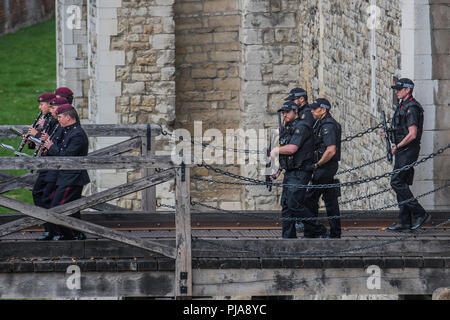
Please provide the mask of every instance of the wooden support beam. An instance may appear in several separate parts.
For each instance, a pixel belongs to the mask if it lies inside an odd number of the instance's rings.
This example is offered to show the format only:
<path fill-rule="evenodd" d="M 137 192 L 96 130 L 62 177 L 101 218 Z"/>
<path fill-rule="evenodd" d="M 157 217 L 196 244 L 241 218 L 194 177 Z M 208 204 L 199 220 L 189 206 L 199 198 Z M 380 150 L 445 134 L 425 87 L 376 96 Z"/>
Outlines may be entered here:
<path fill-rule="evenodd" d="M 89 137 L 139 137 L 146 136 L 147 129 L 147 125 L 145 124 L 128 125 L 122 124 L 83 124 L 82 126 L 84 130 Z M 2 125 L 0 128 L 0 138 L 17 138 L 18 136 L 11 132 L 9 128 L 13 128 L 24 133 L 28 130 L 28 125 Z M 150 124 L 153 137 L 161 134 L 161 126 L 154 124 Z"/>
<path fill-rule="evenodd" d="M 143 212 L 156 211 L 156 187 L 151 187 L 142 191 L 141 209 Z M 141 156 L 155 156 L 155 141 L 154 137 L 148 129 L 148 136 L 139 138 L 141 139 Z M 155 172 L 154 168 L 142 168 L 141 171 L 141 176 L 143 177 L 151 175 Z"/>
<path fill-rule="evenodd" d="M 0 157 L 0 170 L 16 170 L 20 169 L 33 170 L 47 169 L 60 170 L 84 170 L 107 169 L 131 169 L 154 168 L 170 168 L 175 166 L 170 156 L 148 156 L 144 157 L 140 156 L 88 156 L 86 157 L 54 157 L 32 158 L 10 157 Z"/>
<path fill-rule="evenodd" d="M 16 189 L 23 188 L 31 190 L 36 179 L 38 174 L 36 173 L 29 173 L 21 176 L 17 176 L 2 172 L 0 172 L 0 182 L 2 182 L 0 185 L 0 194 Z M 125 152 L 128 152 L 141 146 L 141 138 L 137 137 L 98 150 L 89 153 L 89 156 L 112 156 L 121 154 Z"/>
<path fill-rule="evenodd" d="M 127 244 L 154 252 L 156 252 L 170 258 L 174 258 L 177 256 L 175 248 L 156 242 L 143 239 L 139 237 L 132 236 L 124 232 L 117 231 L 71 217 L 60 214 L 54 212 L 12 199 L 0 195 L 0 205 L 16 210 L 35 218 L 51 223 L 63 226 L 87 233 L 93 234 L 105 238 Z"/>
<path fill-rule="evenodd" d="M 174 178 L 174 171 L 170 169 L 155 174 L 151 176 L 146 177 L 106 190 L 87 197 L 82 198 L 51 209 L 50 212 L 58 214 L 69 215 L 93 206 L 102 203 L 130 194 L 157 184 L 162 183 Z M 26 218 L 18 219 L 0 226 L 0 237 L 30 227 L 39 223 L 40 222 L 27 216 Z"/>
<path fill-rule="evenodd" d="M 190 201 L 190 173 L 189 169 L 182 165 L 181 168 L 176 168 L 175 171 L 176 175 L 175 180 L 175 195 L 176 209 L 175 214 L 176 236 L 176 253 L 177 255 L 175 265 L 175 292 L 177 297 L 188 297 L 192 296 L 192 266 L 191 243 L 191 224 Z"/>

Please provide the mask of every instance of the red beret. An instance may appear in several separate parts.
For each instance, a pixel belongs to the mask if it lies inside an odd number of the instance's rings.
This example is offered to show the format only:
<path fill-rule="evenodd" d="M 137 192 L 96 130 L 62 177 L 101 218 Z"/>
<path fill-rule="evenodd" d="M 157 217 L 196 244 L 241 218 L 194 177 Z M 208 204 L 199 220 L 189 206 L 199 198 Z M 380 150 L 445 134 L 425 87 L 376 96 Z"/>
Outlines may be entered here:
<path fill-rule="evenodd" d="M 50 101 L 50 105 L 53 106 L 60 106 L 64 104 L 68 104 L 68 102 L 66 98 L 61 97 L 57 97 L 55 98 Z"/>
<path fill-rule="evenodd" d="M 56 97 L 55 94 L 51 93 L 43 93 L 45 94 L 41 94 L 38 98 L 38 102 L 49 102 Z"/>
<path fill-rule="evenodd" d="M 65 87 L 60 87 L 55 90 L 55 95 L 65 96 L 69 96 L 73 95 L 73 93 L 69 88 Z"/>
<path fill-rule="evenodd" d="M 56 111 L 56 115 L 61 114 L 74 108 L 73 107 L 73 106 L 69 104 L 64 104 L 60 106 L 59 106 Z"/>

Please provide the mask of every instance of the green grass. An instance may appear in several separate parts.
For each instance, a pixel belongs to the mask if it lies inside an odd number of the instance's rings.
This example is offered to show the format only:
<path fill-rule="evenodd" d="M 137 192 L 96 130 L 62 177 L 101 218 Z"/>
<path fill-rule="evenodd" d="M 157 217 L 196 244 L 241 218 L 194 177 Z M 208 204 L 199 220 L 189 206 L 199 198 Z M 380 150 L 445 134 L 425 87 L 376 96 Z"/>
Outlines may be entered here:
<path fill-rule="evenodd" d="M 56 53 L 55 18 L 48 21 L 36 24 L 0 38 L 0 125 L 24 124 L 31 125 L 39 112 L 37 98 L 41 93 L 54 91 L 56 84 Z M 26 190 L 17 190 L 4 194 L 10 197 L 32 204 L 31 192 Z M 0 139 L 1 142 L 17 147 L 21 139 Z M 0 156 L 12 156 L 11 152 L 0 148 Z M 27 173 L 23 170 L 7 171 L 17 175 Z M 12 210 L 0 207 L 0 212 L 10 212 Z M 25 147 L 24 151 L 30 154 L 33 152 Z"/>

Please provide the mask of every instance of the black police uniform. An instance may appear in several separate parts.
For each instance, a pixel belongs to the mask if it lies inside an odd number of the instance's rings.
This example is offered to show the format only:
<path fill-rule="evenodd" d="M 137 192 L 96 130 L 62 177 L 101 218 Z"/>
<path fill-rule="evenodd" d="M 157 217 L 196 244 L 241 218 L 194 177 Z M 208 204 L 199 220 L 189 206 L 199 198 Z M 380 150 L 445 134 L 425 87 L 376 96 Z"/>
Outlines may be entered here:
<path fill-rule="evenodd" d="M 315 140 L 315 162 L 319 161 L 323 155 L 327 147 L 332 145 L 336 145 L 336 154 L 327 162 L 316 169 L 313 174 L 312 181 L 312 185 L 339 183 L 334 177 L 338 169 L 341 153 L 341 126 L 328 112 L 324 118 L 318 121 L 314 130 Z M 339 188 L 315 189 L 312 188 L 307 191 L 305 203 L 314 215 L 318 217 L 319 203 L 319 199 L 322 194 L 325 204 L 328 217 L 341 215 L 338 202 L 338 196 L 340 195 Z M 330 237 L 338 239 L 341 235 L 341 226 L 340 219 L 328 219 L 330 227 Z"/>
<path fill-rule="evenodd" d="M 396 145 L 402 141 L 408 133 L 408 127 L 413 125 L 417 126 L 417 137 L 413 141 L 397 150 L 395 156 L 394 170 L 405 166 L 414 162 L 418 159 L 420 148 L 420 142 L 423 130 L 424 111 L 419 103 L 411 96 L 398 104 L 392 120 L 392 135 L 393 141 Z M 396 192 L 398 203 L 414 197 L 409 187 L 413 183 L 414 173 L 414 168 L 410 168 L 409 170 L 400 172 L 393 175 L 390 183 L 393 189 Z M 414 225 L 416 220 L 428 215 L 424 209 L 416 199 L 405 204 L 399 206 L 400 210 L 399 217 L 399 224 L 404 227 L 399 229 L 405 229 Z M 411 217 L 415 220 L 411 224 Z"/>
<path fill-rule="evenodd" d="M 313 162 L 314 152 L 314 141 L 312 127 L 305 121 L 298 118 L 286 125 L 283 134 L 280 138 L 280 146 L 291 144 L 298 146 L 300 148 L 292 155 L 279 155 L 281 168 L 285 170 L 283 184 L 303 185 L 307 185 L 310 181 L 312 173 L 311 166 Z M 306 189 L 294 186 L 284 186 L 281 199 L 282 213 L 283 222 L 282 223 L 282 238 L 296 238 L 295 218 L 301 217 L 306 218 L 314 217 L 312 213 L 304 204 Z M 305 230 L 304 237 L 318 237 L 324 234 L 326 231 L 324 227 L 316 221 L 308 221 L 302 220 Z"/>
<path fill-rule="evenodd" d="M 51 207 L 55 207 L 81 198 L 83 187 L 91 181 L 86 170 L 60 170 L 52 172 L 47 180 L 52 180 L 48 183 L 54 183 L 54 190 L 51 196 Z M 86 156 L 88 153 L 88 137 L 78 122 L 74 124 L 61 129 L 59 137 L 60 142 L 53 144 L 48 151 L 49 156 Z M 82 233 L 65 227 L 52 225 L 51 233 L 57 236 L 56 240 L 61 239 L 70 239 L 84 237 Z M 76 218 L 81 218 L 80 212 L 71 215 Z"/>

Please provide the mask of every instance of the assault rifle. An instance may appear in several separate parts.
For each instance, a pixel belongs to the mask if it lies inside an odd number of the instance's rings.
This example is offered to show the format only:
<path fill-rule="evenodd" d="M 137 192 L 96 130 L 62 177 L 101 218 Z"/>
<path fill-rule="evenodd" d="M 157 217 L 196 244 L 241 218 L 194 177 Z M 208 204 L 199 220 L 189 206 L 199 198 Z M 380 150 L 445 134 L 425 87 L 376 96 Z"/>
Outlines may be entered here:
<path fill-rule="evenodd" d="M 382 111 L 382 116 L 383 126 L 386 142 L 386 148 L 387 158 L 390 163 L 392 163 L 393 159 L 392 153 L 391 150 L 391 142 L 390 137 L 391 139 L 389 128 L 388 130 L 387 123 L 385 113 L 386 112 Z"/>

